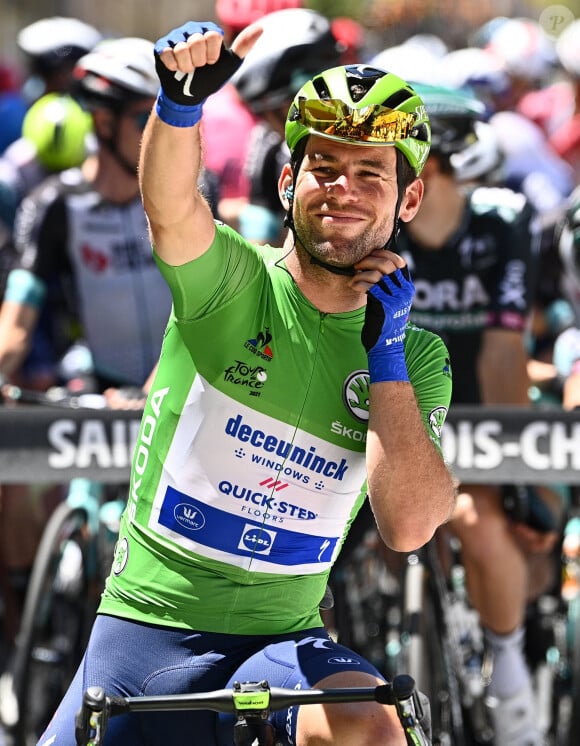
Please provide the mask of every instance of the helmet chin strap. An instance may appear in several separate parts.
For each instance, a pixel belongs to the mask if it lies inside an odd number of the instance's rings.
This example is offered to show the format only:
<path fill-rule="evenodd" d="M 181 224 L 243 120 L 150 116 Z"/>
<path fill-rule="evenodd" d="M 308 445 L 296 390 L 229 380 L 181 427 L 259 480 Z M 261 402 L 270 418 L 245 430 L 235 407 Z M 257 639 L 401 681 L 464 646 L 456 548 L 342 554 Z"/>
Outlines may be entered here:
<path fill-rule="evenodd" d="M 349 276 L 353 276 L 357 273 L 353 265 L 345 266 L 333 265 L 323 261 L 311 253 L 305 243 L 300 239 L 295 226 L 293 218 L 293 187 L 287 187 L 285 194 L 289 202 L 289 206 L 284 221 L 284 225 L 290 229 L 294 238 L 294 246 L 298 242 L 310 256 L 310 263 L 319 266 L 336 275 Z M 402 170 L 399 166 L 399 158 L 404 157 L 397 149 L 396 153 L 397 159 L 397 199 L 395 209 L 395 215 L 392 233 L 381 249 L 388 250 L 394 250 L 396 247 L 396 242 L 399 231 L 399 212 L 404 194 L 404 189 L 401 174 Z"/>

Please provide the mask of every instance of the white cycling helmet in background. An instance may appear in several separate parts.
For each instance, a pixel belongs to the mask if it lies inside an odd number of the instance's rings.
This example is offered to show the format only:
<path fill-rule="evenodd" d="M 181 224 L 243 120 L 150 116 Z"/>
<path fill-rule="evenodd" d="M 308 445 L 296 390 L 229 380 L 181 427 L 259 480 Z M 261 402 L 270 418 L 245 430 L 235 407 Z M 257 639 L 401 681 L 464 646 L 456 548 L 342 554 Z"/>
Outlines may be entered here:
<path fill-rule="evenodd" d="M 506 72 L 512 77 L 528 81 L 534 84 L 538 84 L 549 79 L 555 70 L 557 63 L 557 59 L 554 42 L 546 33 L 538 22 L 529 18 L 510 18 L 499 25 L 491 34 L 485 48 L 494 54 L 503 62 Z"/>
<path fill-rule="evenodd" d="M 474 121 L 473 125 L 475 140 L 462 150 L 451 155 L 450 161 L 458 181 L 463 182 L 475 180 L 481 180 L 492 183 L 501 182 L 502 178 L 502 167 L 504 156 L 501 150 L 498 138 L 493 128 L 489 123 L 481 121 Z"/>
<path fill-rule="evenodd" d="M 101 107 L 120 109 L 132 101 L 156 96 L 159 90 L 159 80 L 156 73 L 153 52 L 154 46 L 152 42 L 145 39 L 133 37 L 101 41 L 92 52 L 79 59 L 73 73 L 77 82 L 77 92 L 83 102 L 89 109 Z"/>
<path fill-rule="evenodd" d="M 471 87 L 481 99 L 489 103 L 493 109 L 493 100 L 506 94 L 510 87 L 510 81 L 502 63 L 497 57 L 490 52 L 478 47 L 465 47 L 449 51 L 441 60 L 438 66 L 439 82 L 443 85 L 456 88 L 467 86 Z"/>
<path fill-rule="evenodd" d="M 569 24 L 562 32 L 559 36 L 556 42 L 556 51 L 559 62 L 566 72 L 574 78 L 580 79 L 580 18 Z"/>
<path fill-rule="evenodd" d="M 159 80 L 155 70 L 154 44 L 146 39 L 133 37 L 101 41 L 94 50 L 80 59 L 73 71 L 77 84 L 75 93 L 82 106 L 89 111 L 107 109 L 116 115 L 116 126 L 105 135 L 95 124 L 95 136 L 99 144 L 107 148 L 125 170 L 133 175 L 136 173 L 136 164 L 129 161 L 120 150 L 118 139 L 120 120 L 126 108 L 136 102 L 154 100 L 159 90 Z M 145 125 L 146 114 L 140 127 Z"/>
<path fill-rule="evenodd" d="M 66 62 L 74 62 L 83 55 L 91 51 L 102 38 L 102 34 L 94 27 L 76 18 L 55 16 L 39 20 L 21 29 L 17 36 L 17 44 L 21 51 L 34 61 L 38 62 L 42 66 L 55 68 Z"/>
<path fill-rule="evenodd" d="M 92 50 L 102 38 L 101 33 L 94 27 L 78 19 L 61 16 L 53 16 L 36 21 L 21 29 L 17 36 L 17 45 L 26 62 L 27 76 L 22 88 L 23 97 L 31 103 L 46 93 L 68 93 L 71 88 L 71 73 L 74 65 L 79 58 Z"/>
<path fill-rule="evenodd" d="M 446 51 L 441 48 L 436 48 L 433 42 L 426 40 L 430 37 L 415 36 L 403 43 L 386 48 L 371 58 L 368 64 L 389 71 L 405 80 L 436 84 L 439 80 L 438 66 Z"/>

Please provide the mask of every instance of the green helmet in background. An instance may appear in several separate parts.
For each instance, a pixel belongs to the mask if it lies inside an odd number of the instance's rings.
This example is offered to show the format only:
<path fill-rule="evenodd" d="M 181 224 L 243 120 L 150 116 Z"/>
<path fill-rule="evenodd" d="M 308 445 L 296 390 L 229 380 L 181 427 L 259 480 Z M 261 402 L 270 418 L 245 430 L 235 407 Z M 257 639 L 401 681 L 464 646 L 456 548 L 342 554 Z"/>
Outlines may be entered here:
<path fill-rule="evenodd" d="M 59 171 L 79 165 L 83 162 L 87 154 L 87 138 L 92 130 L 92 117 L 70 96 L 65 94 L 51 93 L 43 96 L 30 107 L 23 122 L 22 136 L 34 145 L 39 163 L 49 171 Z"/>
<path fill-rule="evenodd" d="M 470 89 L 466 88 L 459 89 L 440 85 L 434 85 L 418 82 L 413 84 L 416 91 L 423 101 L 430 118 L 432 140 L 431 149 L 441 149 L 447 153 L 457 152 L 464 148 L 469 142 L 470 134 L 473 130 L 473 122 L 483 120 L 486 115 L 486 105 Z"/>
<path fill-rule="evenodd" d="M 297 93 L 288 113 L 285 131 L 287 143 L 291 153 L 304 138 L 312 134 L 333 140 L 365 146 L 393 146 L 404 156 L 418 176 L 421 172 L 429 154 L 431 137 L 429 119 L 423 101 L 411 86 L 398 76 L 368 65 L 358 64 L 331 68 L 308 81 Z"/>

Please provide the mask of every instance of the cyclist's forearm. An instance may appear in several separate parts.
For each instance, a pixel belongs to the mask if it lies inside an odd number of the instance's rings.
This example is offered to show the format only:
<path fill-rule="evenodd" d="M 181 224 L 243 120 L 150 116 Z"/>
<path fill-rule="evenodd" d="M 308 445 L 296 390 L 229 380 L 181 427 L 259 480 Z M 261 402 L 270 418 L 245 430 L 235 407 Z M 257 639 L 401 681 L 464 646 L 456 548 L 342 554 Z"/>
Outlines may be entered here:
<path fill-rule="evenodd" d="M 140 161 L 140 185 L 144 207 L 149 221 L 152 238 L 157 253 L 170 264 L 182 264 L 201 254 L 210 244 L 213 238 L 214 224 L 209 207 L 196 188 L 201 167 L 201 144 L 199 124 L 189 127 L 175 127 L 165 123 L 153 112 L 144 133 Z"/>
<path fill-rule="evenodd" d="M 380 533 L 386 544 L 397 551 L 412 551 L 426 543 L 438 527 L 449 518 L 455 501 L 455 485 L 441 455 L 426 433 L 411 384 L 404 382 L 384 382 L 370 385 L 371 396 L 367 451 L 368 486 L 371 504 Z"/>
<path fill-rule="evenodd" d="M 504 405 L 527 406 L 529 402 L 528 390 L 530 383 L 528 372 L 528 366 L 529 356 L 525 348 L 524 336 L 522 332 L 503 329 L 488 329 L 483 336 L 483 343 L 477 364 L 478 376 L 483 403 L 489 405 Z M 505 375 L 508 370 L 510 375 Z"/>
<path fill-rule="evenodd" d="M 29 349 L 33 331 L 36 325 L 38 317 L 38 310 L 32 306 L 5 300 L 0 310 L 0 372 L 2 376 L 8 377 L 17 372 Z"/>
<path fill-rule="evenodd" d="M 565 381 L 563 389 L 563 408 L 566 410 L 571 410 L 580 408 L 580 360 L 575 365 L 575 367 L 571 375 Z"/>

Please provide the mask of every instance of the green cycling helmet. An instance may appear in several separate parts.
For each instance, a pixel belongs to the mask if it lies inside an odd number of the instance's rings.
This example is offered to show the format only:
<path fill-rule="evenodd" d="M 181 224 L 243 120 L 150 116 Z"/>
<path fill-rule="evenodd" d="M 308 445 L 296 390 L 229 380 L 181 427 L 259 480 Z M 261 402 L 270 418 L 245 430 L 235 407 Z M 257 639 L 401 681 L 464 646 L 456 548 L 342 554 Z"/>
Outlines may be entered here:
<path fill-rule="evenodd" d="M 92 130 L 92 119 L 71 96 L 65 94 L 51 93 L 43 96 L 30 107 L 23 122 L 22 133 L 23 137 L 33 143 L 38 160 L 45 169 L 56 172 L 79 165 L 83 162 L 87 154 L 87 138 Z"/>
<path fill-rule="evenodd" d="M 359 64 L 334 67 L 312 78 L 298 91 L 289 110 L 285 128 L 286 140 L 291 153 L 304 138 L 312 134 L 337 141 L 352 143 L 363 146 L 395 146 L 407 160 L 418 176 L 421 172 L 429 154 L 431 137 L 429 119 L 423 101 L 411 86 L 398 76 L 370 65 Z"/>
<path fill-rule="evenodd" d="M 476 138 L 474 131 L 474 123 L 483 120 L 486 114 L 485 104 L 468 89 L 458 89 L 437 85 L 432 85 L 421 83 L 413 84 L 416 91 L 421 97 L 424 103 L 430 119 L 431 127 L 432 149 L 447 154 L 460 152 L 471 144 Z"/>

